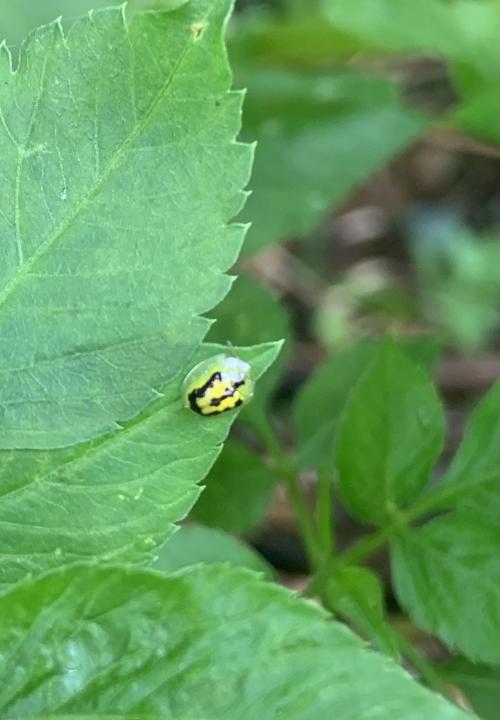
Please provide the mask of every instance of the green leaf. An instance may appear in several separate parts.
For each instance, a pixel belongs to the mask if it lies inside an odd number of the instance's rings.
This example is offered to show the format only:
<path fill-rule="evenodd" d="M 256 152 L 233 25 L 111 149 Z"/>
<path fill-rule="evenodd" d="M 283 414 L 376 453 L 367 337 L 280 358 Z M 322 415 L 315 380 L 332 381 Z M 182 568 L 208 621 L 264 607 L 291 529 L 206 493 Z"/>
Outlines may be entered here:
<path fill-rule="evenodd" d="M 291 13 L 289 4 L 275 12 L 269 7 L 259 7 L 254 12 L 251 7 L 247 12 L 240 13 L 234 18 L 234 34 L 228 38 L 230 55 L 233 59 L 250 61 L 255 58 L 277 65 L 293 67 L 316 67 L 336 60 L 350 57 L 361 48 L 358 40 L 327 22 L 324 14 L 311 7 L 311 0 L 307 0 L 304 10 L 297 13 Z"/>
<path fill-rule="evenodd" d="M 293 408 L 293 412 L 299 448 L 299 462 L 304 467 L 316 467 L 324 466 L 328 469 L 332 467 L 334 456 L 333 447 L 341 415 L 351 391 L 365 371 L 376 354 L 379 343 L 376 339 L 365 338 L 334 353 L 325 363 L 318 367 L 299 392 Z M 402 340 L 398 341 L 398 348 L 426 370 L 430 370 L 436 360 L 439 348 L 435 342 L 424 338 Z"/>
<path fill-rule="evenodd" d="M 160 551 L 158 557 L 154 563 L 152 568 L 166 572 L 170 572 L 201 563 L 205 564 L 224 563 L 237 567 L 245 567 L 264 574 L 267 579 L 273 579 L 273 573 L 271 568 L 260 555 L 244 542 L 221 530 L 206 527 L 202 525 L 190 524 L 180 528 Z"/>
<path fill-rule="evenodd" d="M 443 409 L 433 386 L 425 373 L 402 354 L 394 343 L 388 341 L 381 345 L 372 364 L 350 395 L 339 427 L 336 448 L 336 457 L 341 495 L 348 510 L 357 518 L 363 521 L 378 524 L 391 517 L 395 510 L 415 498 L 428 481 L 431 470 L 442 448 L 444 433 Z"/>
<path fill-rule="evenodd" d="M 447 340 L 470 352 L 484 345 L 497 327 L 500 316 L 500 279 L 495 271 L 500 262 L 500 237 L 478 237 L 449 213 L 442 212 L 415 214 L 413 229 L 412 248 L 421 288 L 423 310 L 429 322 L 441 330 Z"/>
<path fill-rule="evenodd" d="M 272 496 L 276 480 L 273 474 L 256 455 L 239 442 L 229 441 L 206 480 L 206 485 L 192 512 L 192 517 L 203 524 L 238 534 L 244 534 L 255 528 L 264 517 Z"/>
<path fill-rule="evenodd" d="M 42 3 L 35 3 L 31 0 L 18 0 L 14 3 L 10 0 L 0 0 L 0 39 L 5 39 L 9 46 L 19 45 L 27 34 L 34 28 L 39 25 L 45 24 L 53 20 L 63 13 L 74 18 L 87 12 L 92 8 L 102 7 L 106 4 L 105 0 L 57 0 L 46 0 Z M 15 47 L 12 52 L 15 54 Z"/>
<path fill-rule="evenodd" d="M 441 507 L 451 507 L 458 506 L 476 516 L 487 514 L 493 519 L 500 517 L 500 382 L 497 382 L 483 398 L 472 414 L 466 427 L 463 439 L 451 465 L 438 486 L 443 493 L 443 503 Z"/>
<path fill-rule="evenodd" d="M 279 338 L 289 340 L 291 335 L 291 320 L 285 306 L 265 288 L 249 275 L 244 275 L 239 277 L 229 293 L 215 311 L 216 322 L 212 327 L 208 335 L 208 340 L 222 344 L 229 342 L 240 345 L 260 343 L 275 340 Z M 289 355 L 289 343 L 286 342 L 277 360 L 261 381 L 258 394 L 242 412 L 241 419 L 258 426 L 267 412 L 270 397 L 286 365 Z"/>
<path fill-rule="evenodd" d="M 328 607 L 348 621 L 362 635 L 372 642 L 376 648 L 398 659 L 398 648 L 391 627 L 385 620 L 383 590 L 380 580 L 376 574 L 365 568 L 337 565 L 327 581 L 326 590 L 328 601 Z"/>
<path fill-rule="evenodd" d="M 336 31 L 349 38 L 352 46 L 356 41 L 366 46 L 358 48 L 358 54 L 363 51 L 369 56 L 377 49 L 391 53 L 421 54 L 445 58 L 449 61 L 452 80 L 462 101 L 451 113 L 450 120 L 461 129 L 474 133 L 490 141 L 498 142 L 500 138 L 497 119 L 500 111 L 500 101 L 497 89 L 500 81 L 500 59 L 495 47 L 500 10 L 499 0 L 455 0 L 449 3 L 444 3 L 437 0 L 421 0 L 417 3 L 412 0 L 358 0 L 356 7 L 356 12 L 352 12 L 352 5 L 349 0 L 327 0 L 323 5 L 324 23 L 333 26 L 329 33 Z"/>
<path fill-rule="evenodd" d="M 491 142 L 500 142 L 500 133 L 498 119 L 500 112 L 500 98 L 498 92 L 498 86 L 500 82 L 500 58 L 496 50 L 497 28 L 500 17 L 500 3 L 496 0 L 485 0 L 478 2 L 471 0 L 456 0 L 448 6 L 459 28 L 463 44 L 459 57 L 450 63 L 451 77 L 461 97 L 461 104 L 452 112 L 451 119 L 459 128 L 482 137 Z"/>
<path fill-rule="evenodd" d="M 433 55 L 448 55 L 457 53 L 460 46 L 460 40 L 458 30 L 453 21 L 448 7 L 437 0 L 420 0 L 416 3 L 412 0 L 357 0 L 355 13 L 349 0 L 326 0 L 322 5 L 329 21 L 336 27 L 360 39 L 370 47 L 376 47 L 393 52 L 410 51 Z"/>
<path fill-rule="evenodd" d="M 16 56 L 17 47 L 31 30 L 40 25 L 46 24 L 61 16 L 63 28 L 70 28 L 72 23 L 80 16 L 91 11 L 109 5 L 109 0 L 45 0 L 35 3 L 31 0 L 18 0 L 14 3 L 10 0 L 0 0 L 0 40 L 5 39 L 8 45 Z M 128 0 L 126 7 L 126 12 L 128 16 L 137 11 L 155 9 L 173 10 L 188 0 Z"/>
<path fill-rule="evenodd" d="M 362 643 L 345 628 L 329 620 L 317 607 L 299 600 L 283 588 L 257 580 L 250 571 L 209 566 L 190 569 L 170 578 L 157 573 L 119 568 L 76 567 L 20 584 L 0 599 L 0 715 L 6 719 L 47 714 L 98 713 L 159 716 L 164 720 L 219 720 L 226 718 L 273 720 L 280 716 L 289 720 L 319 720 L 329 716 L 342 720 L 421 720 L 422 716 L 439 720 L 453 720 L 468 717 L 461 710 L 415 683 L 402 669 L 385 658 L 366 650 Z"/>
<path fill-rule="evenodd" d="M 445 664 L 439 666 L 439 671 L 448 681 L 458 687 L 464 694 L 478 715 L 485 720 L 497 720 L 500 703 L 500 668 L 496 666 L 477 665 L 462 657 L 455 657 Z"/>
<path fill-rule="evenodd" d="M 491 143 L 498 143 L 500 139 L 500 134 L 497 121 L 500 111 L 500 102 L 497 90 L 500 79 L 500 71 L 492 72 L 490 78 L 479 78 L 477 72 L 468 68 L 463 69 L 457 64 L 454 69 L 453 76 L 462 97 L 462 102 L 450 116 L 449 121 L 460 130 L 466 133 L 475 135 Z"/>
<path fill-rule="evenodd" d="M 295 236 L 305 235 L 316 225 L 324 214 L 380 167 L 414 140 L 426 128 L 426 121 L 419 115 L 403 107 L 393 84 L 382 78 L 344 74 L 304 73 L 235 65 L 236 84 L 248 87 L 243 124 L 243 139 L 257 140 L 255 164 L 251 182 L 251 195 L 241 219 L 252 222 L 244 248 L 246 253 L 253 253 L 270 244 Z"/>
<path fill-rule="evenodd" d="M 157 396 L 156 387 L 174 377 L 199 345 L 209 324 L 201 315 L 220 301 L 231 284 L 224 272 L 235 262 L 245 228 L 227 223 L 241 208 L 251 163 L 251 149 L 235 142 L 240 122 L 241 94 L 228 93 L 231 80 L 221 32 L 229 9 L 229 1 L 196 0 L 172 12 L 136 15 L 127 26 L 120 10 L 101 11 L 76 22 L 65 38 L 58 22 L 36 30 L 23 45 L 17 72 L 12 74 L 6 49 L 0 50 L 0 155 L 3 161 L 0 194 L 0 375 L 0 448 L 47 448 L 78 443 L 117 428 L 117 423 L 132 418 Z"/>
<path fill-rule="evenodd" d="M 352 389 L 368 366 L 376 351 L 376 342 L 369 339 L 364 339 L 335 353 L 323 364 L 316 369 L 311 377 L 299 391 L 293 410 L 299 448 L 299 459 L 302 466 L 317 467 L 324 463 L 328 469 L 333 466 L 333 445 L 340 417 Z"/>
<path fill-rule="evenodd" d="M 0 585 L 8 585 L 26 576 L 81 559 L 123 560 L 133 563 L 149 562 L 155 549 L 173 532 L 173 524 L 186 516 L 199 494 L 197 483 L 203 480 L 219 453 L 220 448 L 237 413 L 228 413 L 219 417 L 204 418 L 184 408 L 180 396 L 181 374 L 162 388 L 163 397 L 138 418 L 126 425 L 124 429 L 82 446 L 54 451 L 13 451 L 0 453 L 0 536 L 2 540 L 2 561 L 0 565 Z M 271 363 L 279 350 L 279 344 L 268 344 L 249 348 L 237 348 L 241 357 L 250 363 L 257 379 Z M 218 353 L 220 346 L 208 345 L 203 347 L 195 361 Z"/>
<path fill-rule="evenodd" d="M 419 529 L 410 529 L 392 542 L 392 564 L 395 588 L 399 599 L 418 626 L 435 634 L 471 659 L 491 663 L 500 663 L 500 536 L 498 524 L 468 515 L 454 513 L 431 521 Z"/>

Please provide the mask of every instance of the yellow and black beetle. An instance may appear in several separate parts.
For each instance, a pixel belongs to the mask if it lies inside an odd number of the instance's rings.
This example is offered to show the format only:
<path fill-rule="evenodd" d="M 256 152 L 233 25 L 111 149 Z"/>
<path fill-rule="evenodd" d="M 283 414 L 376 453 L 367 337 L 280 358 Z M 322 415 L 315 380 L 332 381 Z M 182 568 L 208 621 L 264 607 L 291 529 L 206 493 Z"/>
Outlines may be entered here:
<path fill-rule="evenodd" d="M 220 354 L 203 361 L 196 365 L 188 374 L 183 382 L 182 391 L 184 406 L 203 416 L 216 415 L 236 408 L 252 399 L 254 386 L 250 371 L 250 365 L 237 357 Z"/>

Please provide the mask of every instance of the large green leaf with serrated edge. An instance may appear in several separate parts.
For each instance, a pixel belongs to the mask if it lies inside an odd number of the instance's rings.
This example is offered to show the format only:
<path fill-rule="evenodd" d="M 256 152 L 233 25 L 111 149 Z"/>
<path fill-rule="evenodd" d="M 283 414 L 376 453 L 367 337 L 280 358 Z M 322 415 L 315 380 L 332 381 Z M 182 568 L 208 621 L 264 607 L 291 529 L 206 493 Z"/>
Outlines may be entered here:
<path fill-rule="evenodd" d="M 69 27 L 74 20 L 90 10 L 112 5 L 108 0 L 45 0 L 35 3 L 31 0 L 0 0 L 0 39 L 5 38 L 9 46 L 13 48 L 14 56 L 19 44 L 27 33 L 35 27 L 47 23 L 61 15 L 64 27 Z M 183 4 L 188 0 L 128 0 L 126 7 L 127 16 L 136 11 L 154 9 L 172 9 Z"/>
<path fill-rule="evenodd" d="M 5 451 L 0 453 L 0 587 L 9 585 L 26 576 L 81 559 L 124 560 L 133 563 L 149 562 L 155 551 L 173 531 L 173 524 L 187 514 L 200 492 L 197 483 L 203 480 L 217 456 L 236 413 L 227 413 L 217 417 L 202 417 L 183 407 L 180 391 L 182 373 L 162 388 L 163 397 L 121 430 L 81 446 L 51 451 Z M 279 350 L 279 344 L 269 344 L 249 348 L 237 348 L 238 355 L 251 363 L 253 375 L 257 379 L 272 362 Z M 220 345 L 205 345 L 193 363 L 221 351 Z"/>
<path fill-rule="evenodd" d="M 317 606 L 298 600 L 284 588 L 260 581 L 250 571 L 213 566 L 195 568 L 167 577 L 148 571 L 82 566 L 52 573 L 36 581 L 25 581 L 0 599 L 0 713 L 3 719 L 59 714 L 91 714 L 152 717 L 164 720 L 274 720 L 280 716 L 289 720 L 318 720 L 330 717 L 340 720 L 456 720 L 467 717 L 460 709 L 420 686 L 392 661 L 370 651 L 346 628 L 330 620 Z"/>
<path fill-rule="evenodd" d="M 241 245 L 244 228 L 226 223 L 240 210 L 251 165 L 251 149 L 234 141 L 240 125 L 241 94 L 228 92 L 231 79 L 222 38 L 223 25 L 230 6 L 229 0 L 194 0 L 174 11 L 136 15 L 126 24 L 121 9 L 106 10 L 77 21 L 65 37 L 58 22 L 36 30 L 21 48 L 19 67 L 13 74 L 5 46 L 0 53 L 0 155 L 2 159 L 0 194 L 0 448 L 49 448 L 85 441 L 117 427 L 117 423 L 132 418 L 156 397 L 156 388 L 176 375 L 202 340 L 209 322 L 199 317 L 221 300 L 231 284 L 224 272 L 232 265 Z"/>

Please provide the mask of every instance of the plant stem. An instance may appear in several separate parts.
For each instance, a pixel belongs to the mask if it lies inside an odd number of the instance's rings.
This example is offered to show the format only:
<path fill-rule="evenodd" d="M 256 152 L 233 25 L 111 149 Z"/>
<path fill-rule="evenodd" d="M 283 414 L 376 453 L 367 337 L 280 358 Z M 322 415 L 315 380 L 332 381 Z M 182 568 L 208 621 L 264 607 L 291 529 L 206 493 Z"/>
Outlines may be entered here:
<path fill-rule="evenodd" d="M 396 529 L 393 525 L 389 525 L 363 538 L 345 551 L 341 556 L 341 561 L 346 564 L 358 564 L 371 555 L 391 537 Z"/>
<path fill-rule="evenodd" d="M 458 489 L 448 486 L 438 486 L 424 495 L 405 511 L 398 511 L 397 521 L 391 523 L 359 541 L 341 555 L 342 561 L 349 564 L 357 564 L 368 557 L 403 527 L 408 526 L 428 513 L 438 509 L 443 509 L 448 505 L 452 505 Z"/>
<path fill-rule="evenodd" d="M 398 644 L 401 654 L 413 667 L 418 673 L 423 682 L 430 688 L 438 692 L 452 700 L 454 700 L 453 694 L 447 684 L 435 669 L 430 661 L 418 650 L 404 634 L 398 631 L 393 628 L 394 636 Z"/>
<path fill-rule="evenodd" d="M 313 570 L 315 570 L 321 565 L 321 551 L 318 545 L 314 526 L 299 485 L 295 470 L 289 466 L 280 466 L 280 473 L 287 490 L 288 497 L 296 518 L 299 529 Z"/>
<path fill-rule="evenodd" d="M 318 489 L 316 503 L 316 515 L 319 539 L 324 557 L 330 557 L 335 552 L 335 542 L 333 526 L 332 485 L 332 481 L 331 472 L 323 468 L 319 473 L 318 480 Z"/>
<path fill-rule="evenodd" d="M 289 501 L 295 516 L 302 540 L 304 544 L 312 569 L 316 570 L 321 564 L 321 549 L 318 543 L 315 529 L 310 512 L 304 498 L 297 477 L 299 471 L 286 455 L 267 417 L 264 417 L 257 428 L 268 450 L 272 457 L 278 474 L 286 488 Z"/>

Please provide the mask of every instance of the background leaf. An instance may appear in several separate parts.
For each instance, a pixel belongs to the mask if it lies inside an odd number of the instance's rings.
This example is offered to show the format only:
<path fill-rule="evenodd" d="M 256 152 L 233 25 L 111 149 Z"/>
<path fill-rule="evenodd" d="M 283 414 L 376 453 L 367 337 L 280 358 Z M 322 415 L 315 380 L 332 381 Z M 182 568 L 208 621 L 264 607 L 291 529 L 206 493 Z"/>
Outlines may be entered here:
<path fill-rule="evenodd" d="M 433 212 L 428 208 L 411 213 L 413 217 L 410 227 L 410 245 L 418 274 L 422 309 L 427 318 L 433 322 L 446 340 L 470 352 L 482 347 L 495 330 L 500 316 L 500 279 L 495 271 L 500 262 L 500 236 L 481 237 L 474 234 L 450 212 Z"/>
<path fill-rule="evenodd" d="M 400 600 L 418 625 L 434 633 L 472 659 L 492 663 L 500 663 L 500 646 L 497 639 L 500 634 L 500 386 L 496 384 L 483 398 L 471 416 L 461 444 L 449 469 L 439 483 L 426 495 L 430 510 L 448 509 L 452 511 L 429 522 L 420 528 L 407 530 L 392 542 L 392 566 L 395 588 Z"/>
<path fill-rule="evenodd" d="M 366 522 L 381 523 L 390 518 L 395 509 L 412 500 L 427 483 L 431 469 L 442 448 L 444 433 L 443 409 L 432 383 L 421 369 L 406 358 L 392 342 L 385 342 L 380 347 L 372 363 L 350 395 L 339 427 L 336 445 L 336 461 L 342 498 L 349 511 L 356 517 Z"/>
<path fill-rule="evenodd" d="M 250 186 L 252 192 L 241 218 L 252 223 L 244 247 L 244 252 L 251 254 L 270 244 L 295 236 L 301 236 L 309 232 L 325 213 L 381 166 L 414 140 L 427 127 L 423 116 L 404 108 L 394 85 L 383 78 L 330 73 L 300 73 L 274 68 L 259 69 L 235 64 L 236 86 L 249 88 L 245 104 L 242 138 L 257 141 L 255 164 Z"/>
<path fill-rule="evenodd" d="M 263 519 L 270 503 L 276 481 L 274 475 L 257 455 L 237 441 L 227 442 L 221 455 L 207 478 L 204 490 L 192 511 L 192 517 L 203 524 L 237 534 L 243 534 L 249 532 Z"/>
<path fill-rule="evenodd" d="M 326 590 L 328 601 L 328 607 L 337 613 L 355 628 L 363 636 L 372 642 L 373 646 L 398 659 L 398 649 L 391 627 L 384 619 L 384 606 L 383 587 L 377 575 L 366 568 L 338 565 L 333 568 L 330 576 L 327 581 Z"/>
<path fill-rule="evenodd" d="M 438 667 L 440 671 L 450 683 L 454 684 L 463 692 L 473 708 L 483 720 L 496 720 L 500 703 L 500 668 L 473 663 L 462 657 L 456 657 Z"/>
<path fill-rule="evenodd" d="M 321 4 L 326 15 L 335 26 L 361 39 L 372 47 L 376 47 L 395 52 L 411 50 L 434 55 L 446 55 L 456 53 L 460 41 L 457 29 L 450 21 L 448 8 L 437 0 L 423 0 L 417 4 L 409 0 L 399 0 L 395 3 L 390 0 L 358 0 L 357 10 L 354 14 L 348 0 L 327 0 Z"/>
<path fill-rule="evenodd" d="M 422 0 L 416 3 L 411 0 L 359 0 L 354 14 L 349 0 L 326 0 L 321 6 L 327 22 L 350 39 L 351 45 L 357 42 L 365 47 L 358 48 L 358 54 L 364 49 L 368 57 L 377 49 L 392 53 L 405 52 L 412 56 L 416 52 L 432 57 L 445 58 L 449 62 L 452 80 L 460 99 L 459 103 L 450 115 L 450 120 L 463 130 L 474 133 L 490 141 L 499 142 L 500 136 L 497 119 L 500 112 L 500 98 L 497 90 L 500 79 L 500 59 L 495 50 L 496 29 L 500 15 L 500 3 L 496 0 L 456 0 L 450 3 L 443 3 L 438 0 Z"/>
<path fill-rule="evenodd" d="M 273 576 L 272 568 L 266 563 L 262 556 L 244 542 L 221 530 L 191 523 L 180 528 L 160 550 L 157 558 L 153 564 L 153 568 L 165 572 L 172 572 L 192 565 L 203 564 L 225 563 L 237 567 L 244 567 L 264 574 L 266 578 L 272 580 Z"/>
<path fill-rule="evenodd" d="M 225 224 L 241 207 L 251 162 L 251 149 L 233 141 L 239 129 L 241 95 L 228 93 L 230 77 L 221 30 L 230 3 L 201 0 L 169 13 L 136 15 L 126 27 L 120 10 L 107 10 L 76 22 L 65 39 L 58 22 L 35 31 L 22 47 L 17 73 L 12 74 L 6 49 L 0 52 L 0 151 L 3 175 L 0 191 L 0 336 L 0 448 L 45 448 L 81 442 L 118 427 L 116 423 L 131 418 L 158 395 L 154 389 L 178 373 L 203 338 L 209 323 L 198 316 L 220 302 L 231 281 L 223 273 L 235 261 L 245 229 Z M 199 259 L 210 256 L 210 263 L 200 266 Z"/>
<path fill-rule="evenodd" d="M 376 350 L 376 342 L 366 338 L 336 352 L 323 364 L 319 366 L 298 393 L 293 409 L 299 447 L 299 457 L 302 465 L 315 467 L 322 462 L 328 467 L 333 467 L 333 444 L 341 414 L 351 391 L 370 363 Z"/>
<path fill-rule="evenodd" d="M 326 466 L 327 470 L 334 466 L 334 446 L 340 418 L 350 394 L 376 354 L 379 342 L 371 338 L 365 338 L 336 351 L 321 365 L 315 371 L 302 387 L 297 395 L 293 408 L 294 421 L 296 426 L 299 457 L 300 464 L 304 467 Z M 435 341 L 423 338 L 417 340 L 409 339 L 397 341 L 399 349 L 426 371 L 430 371 L 437 358 L 439 347 Z"/>
<path fill-rule="evenodd" d="M 183 407 L 180 396 L 181 374 L 163 388 L 163 397 L 138 418 L 126 425 L 124 429 L 82 446 L 56 451 L 14 451 L 0 453 L 0 535 L 2 539 L 2 562 L 0 566 L 0 585 L 8 585 L 26 576 L 81 559 L 98 559 L 104 561 L 123 559 L 131 563 L 143 563 L 151 560 L 153 552 L 173 531 L 173 524 L 185 517 L 200 492 L 196 484 L 203 479 L 220 452 L 220 448 L 237 413 L 229 413 L 219 417 L 203 418 Z M 238 353 L 252 365 L 254 375 L 257 379 L 271 363 L 279 350 L 279 345 L 268 344 L 251 348 L 238 348 Z M 197 359 L 201 360 L 220 351 L 220 346 L 208 345 L 202 348 Z"/>
<path fill-rule="evenodd" d="M 444 507 L 459 507 L 476 515 L 489 515 L 493 518 L 500 516 L 500 382 L 497 382 L 482 399 L 471 415 L 460 446 L 450 466 L 441 481 L 440 487 L 446 491 Z"/>
<path fill-rule="evenodd" d="M 12 592 L 0 598 L 0 709 L 3 719 L 56 713 L 156 714 L 163 718 L 201 718 L 205 720 L 230 718 L 270 720 L 280 715 L 291 720 L 314 720 L 330 716 L 343 720 L 421 720 L 422 716 L 440 720 L 466 718 L 462 711 L 416 684 L 403 670 L 385 658 L 367 650 L 346 628 L 328 620 L 317 607 L 297 600 L 281 587 L 257 581 L 249 571 L 212 567 L 194 568 L 170 578 L 155 573 L 114 568 L 73 568 L 18 585 Z"/>
<path fill-rule="evenodd" d="M 433 520 L 421 528 L 408 530 L 392 542 L 392 563 L 395 589 L 400 600 L 418 626 L 437 635 L 471 659 L 498 664 L 500 660 L 500 645 L 498 641 L 500 634 L 500 534 L 498 525 L 457 513 Z"/>

